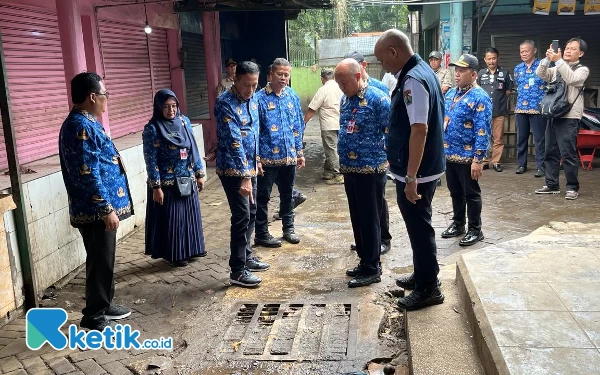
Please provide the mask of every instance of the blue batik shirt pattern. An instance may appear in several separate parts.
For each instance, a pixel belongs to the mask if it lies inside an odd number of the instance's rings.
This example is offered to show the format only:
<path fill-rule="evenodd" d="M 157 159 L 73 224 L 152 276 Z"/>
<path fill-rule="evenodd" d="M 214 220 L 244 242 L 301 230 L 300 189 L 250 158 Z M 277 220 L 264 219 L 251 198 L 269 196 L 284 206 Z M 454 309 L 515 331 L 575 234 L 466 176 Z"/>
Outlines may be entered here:
<path fill-rule="evenodd" d="M 461 163 L 482 162 L 488 148 L 492 114 L 492 104 L 491 99 L 485 91 L 479 86 L 471 86 L 461 90 L 454 88 L 450 89 L 445 97 L 445 121 L 447 125 L 444 134 L 444 146 L 447 161 Z"/>
<path fill-rule="evenodd" d="M 237 93 L 234 85 L 218 97 L 214 111 L 217 124 L 217 142 L 216 172 L 218 176 L 241 177 L 255 177 L 257 173 L 257 165 L 259 141 L 259 123 L 258 104 L 254 96 L 247 100 L 242 100 Z"/>
<path fill-rule="evenodd" d="M 360 90 L 357 94 L 349 98 L 345 95 L 341 98 L 340 113 L 340 127 L 338 143 L 338 151 L 340 162 L 340 172 L 345 174 L 350 173 L 359 173 L 363 174 L 384 173 L 387 165 L 387 156 L 385 150 L 390 109 L 390 99 L 388 93 L 367 85 Z M 352 133 L 348 133 L 348 124 L 351 119 L 355 122 Z"/>
<path fill-rule="evenodd" d="M 268 84 L 255 95 L 259 108 L 260 128 L 259 157 L 261 164 L 266 167 L 276 166 L 297 165 L 297 157 L 303 157 L 302 143 L 304 123 L 299 97 L 291 88 L 285 87 L 280 96 L 276 95 Z"/>
<path fill-rule="evenodd" d="M 530 68 L 523 62 L 516 66 L 514 72 L 514 80 L 517 87 L 517 98 L 514 113 L 535 114 L 539 114 L 539 104 L 545 93 L 545 82 L 535 74 L 536 70 L 540 63 L 540 60 L 536 59 L 532 64 Z"/>
<path fill-rule="evenodd" d="M 133 214 L 133 206 L 124 166 L 118 152 L 111 139 L 105 132 L 102 126 L 92 114 L 75 107 L 70 113 L 62 125 L 59 136 L 59 156 L 63 178 L 69 199 L 69 211 L 71 224 L 76 227 L 95 222 L 104 218 L 114 211 L 121 221 Z"/>
<path fill-rule="evenodd" d="M 181 149 L 170 143 L 161 136 L 153 122 L 150 122 L 145 126 L 142 134 L 144 157 L 148 178 L 147 182 L 150 187 L 155 188 L 163 186 L 174 186 L 176 177 L 188 177 L 194 175 L 197 179 L 205 176 L 204 166 L 202 160 L 193 160 L 192 152 L 190 148 L 186 148 L 187 159 L 181 159 Z M 182 123 L 188 128 L 190 134 L 193 134 L 193 132 L 190 121 L 187 117 L 181 116 Z M 195 142 L 194 138 L 191 142 Z"/>
<path fill-rule="evenodd" d="M 368 81 L 368 86 L 376 88 L 380 90 L 384 93 L 388 93 L 389 96 L 389 90 L 387 86 L 380 81 L 372 77 L 369 77 L 367 83 Z"/>

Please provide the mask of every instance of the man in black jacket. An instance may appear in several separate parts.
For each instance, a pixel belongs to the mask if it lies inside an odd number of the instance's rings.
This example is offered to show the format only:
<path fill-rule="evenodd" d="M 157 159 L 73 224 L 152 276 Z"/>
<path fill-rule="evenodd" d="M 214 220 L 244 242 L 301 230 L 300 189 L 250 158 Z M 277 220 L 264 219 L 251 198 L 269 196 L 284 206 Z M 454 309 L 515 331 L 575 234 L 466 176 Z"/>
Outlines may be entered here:
<path fill-rule="evenodd" d="M 396 182 L 397 199 L 400 210 L 405 222 L 413 251 L 414 273 L 396 280 L 398 285 L 407 289 L 415 289 L 410 295 L 399 299 L 398 306 L 403 309 L 414 310 L 428 306 L 443 303 L 444 297 L 439 287 L 437 276 L 439 269 L 436 256 L 435 232 L 431 224 L 432 211 L 431 204 L 439 178 L 443 175 L 445 168 L 445 159 L 443 141 L 443 125 L 444 103 L 439 80 L 426 62 L 413 52 L 408 37 L 398 30 L 392 29 L 382 34 L 375 47 L 375 55 L 385 69 L 398 77 L 398 83 L 392 94 L 392 104 L 389 125 L 389 135 L 387 149 L 390 170 Z"/>

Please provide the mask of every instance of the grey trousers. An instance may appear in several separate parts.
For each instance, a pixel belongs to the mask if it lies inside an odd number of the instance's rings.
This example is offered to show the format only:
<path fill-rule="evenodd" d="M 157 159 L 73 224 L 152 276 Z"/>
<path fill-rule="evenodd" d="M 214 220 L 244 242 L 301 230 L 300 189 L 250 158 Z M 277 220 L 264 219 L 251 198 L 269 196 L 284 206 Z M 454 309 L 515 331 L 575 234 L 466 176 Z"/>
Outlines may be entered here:
<path fill-rule="evenodd" d="M 337 151 L 338 137 L 338 130 L 322 130 L 321 133 L 324 152 L 325 154 L 324 171 L 333 173 L 338 174 L 340 173 L 339 158 Z"/>

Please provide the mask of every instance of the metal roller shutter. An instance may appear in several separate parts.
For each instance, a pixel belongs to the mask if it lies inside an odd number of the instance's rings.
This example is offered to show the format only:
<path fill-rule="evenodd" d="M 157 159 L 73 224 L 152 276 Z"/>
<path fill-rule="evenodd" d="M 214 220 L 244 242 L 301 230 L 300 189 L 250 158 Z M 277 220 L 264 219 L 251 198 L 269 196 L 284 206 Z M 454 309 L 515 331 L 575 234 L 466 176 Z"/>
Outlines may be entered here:
<path fill-rule="evenodd" d="M 202 35 L 188 32 L 182 32 L 182 46 L 187 52 L 187 57 L 184 71 L 185 75 L 187 108 L 188 113 L 186 115 L 191 118 L 196 118 L 209 114 L 208 91 L 204 51 L 204 43 Z M 216 87 L 211 89 L 216 91 Z"/>
<path fill-rule="evenodd" d="M 152 70 L 154 81 L 154 91 L 166 88 L 170 90 L 172 86 L 171 81 L 171 75 L 168 51 L 167 32 L 163 29 L 154 29 L 150 35 L 150 45 Z"/>
<path fill-rule="evenodd" d="M 111 95 L 109 101 L 109 116 L 111 135 L 114 138 L 142 130 L 145 125 L 151 117 L 153 100 L 152 83 L 147 37 L 142 26 L 102 20 L 100 24 L 101 42 L 105 74 L 105 85 Z"/>
<path fill-rule="evenodd" d="M 55 13 L 40 9 L 0 5 L 0 30 L 2 37 L 13 120 L 20 162 L 26 163 L 58 153 L 58 133 L 63 122 L 69 111 L 64 69 L 57 17 Z M 3 135 L 0 144 L 0 169 L 7 166 L 5 145 Z"/>

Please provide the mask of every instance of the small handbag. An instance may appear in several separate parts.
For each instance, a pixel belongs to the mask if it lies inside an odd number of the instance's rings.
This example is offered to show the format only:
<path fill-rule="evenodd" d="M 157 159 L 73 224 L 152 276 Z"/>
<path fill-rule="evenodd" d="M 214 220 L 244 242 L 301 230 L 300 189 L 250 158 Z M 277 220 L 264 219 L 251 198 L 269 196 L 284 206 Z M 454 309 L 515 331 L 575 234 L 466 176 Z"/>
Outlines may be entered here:
<path fill-rule="evenodd" d="M 191 195 L 193 190 L 194 180 L 190 177 L 176 177 L 176 185 L 180 196 L 182 197 L 186 197 Z"/>

